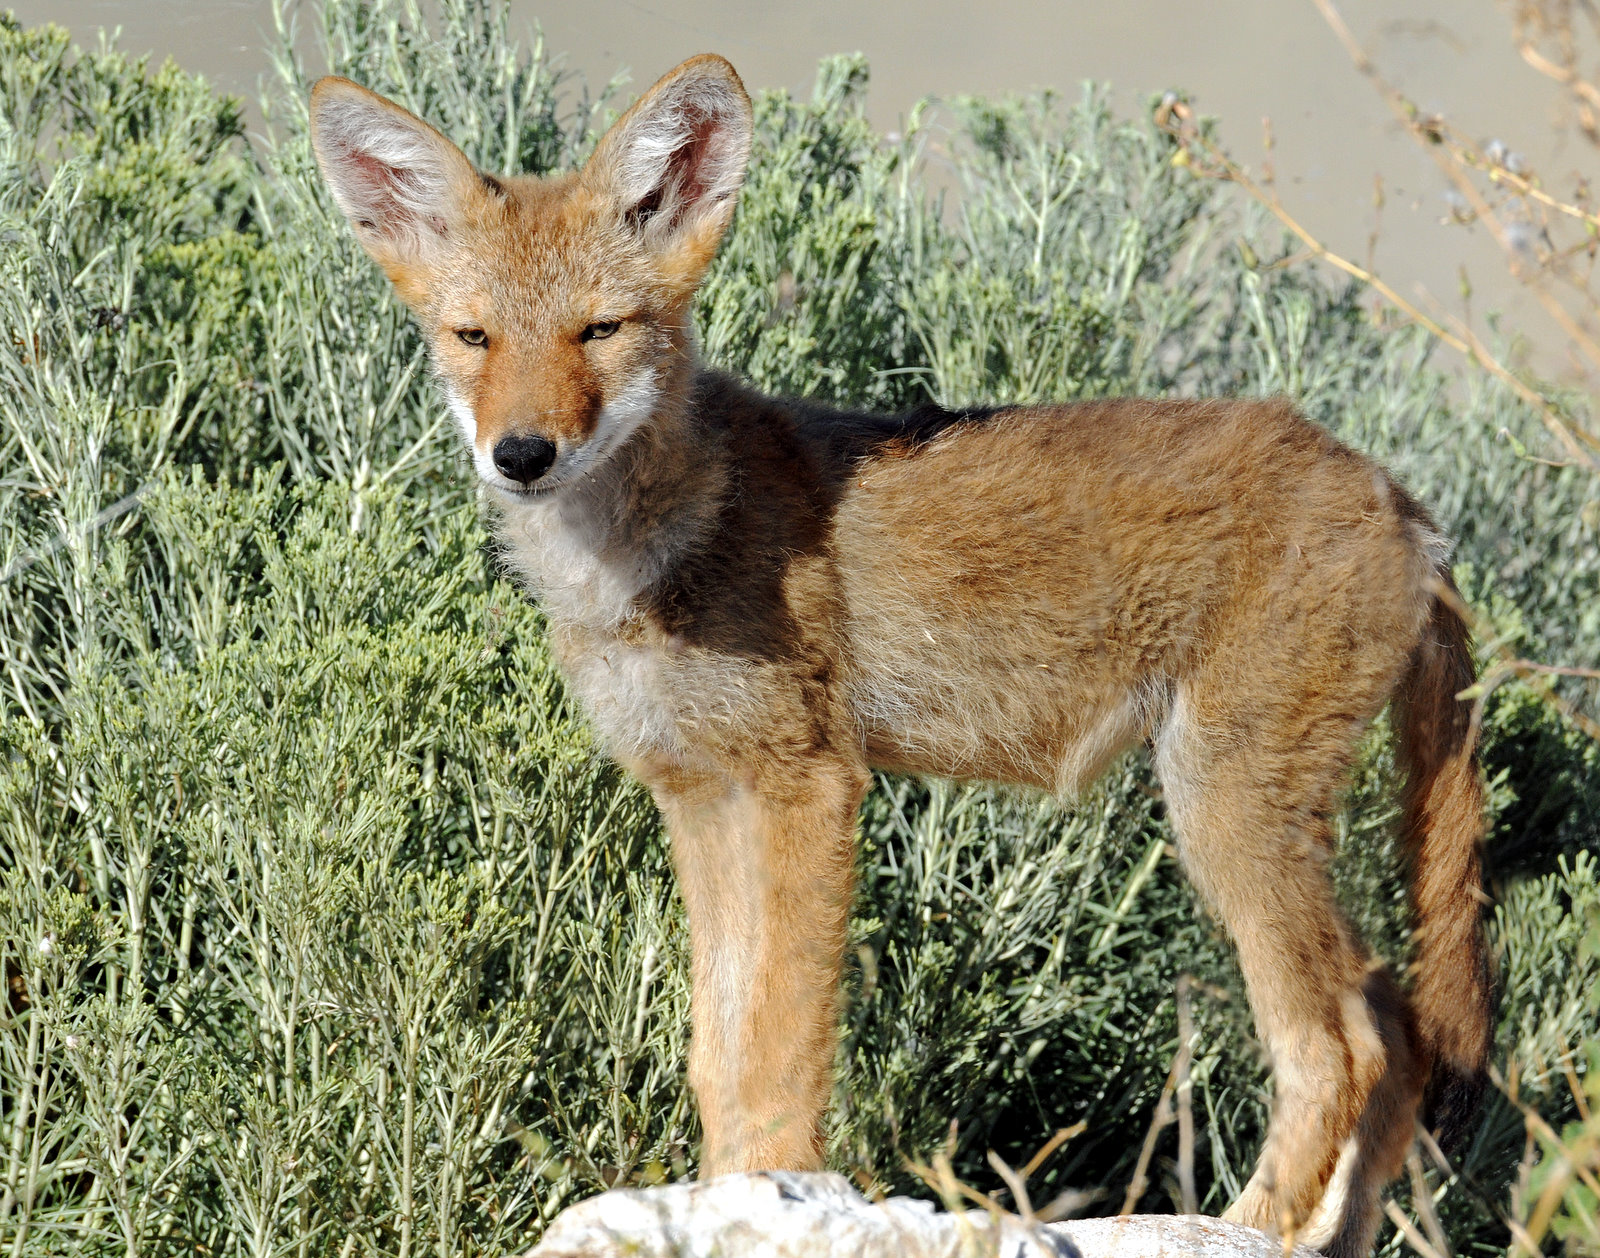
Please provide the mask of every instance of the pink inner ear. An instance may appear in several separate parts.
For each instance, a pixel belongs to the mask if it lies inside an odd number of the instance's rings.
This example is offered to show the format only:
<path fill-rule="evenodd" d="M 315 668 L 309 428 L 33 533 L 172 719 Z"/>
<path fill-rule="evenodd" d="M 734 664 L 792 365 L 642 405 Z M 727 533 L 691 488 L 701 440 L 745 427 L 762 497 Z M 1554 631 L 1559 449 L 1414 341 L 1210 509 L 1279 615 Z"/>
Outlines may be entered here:
<path fill-rule="evenodd" d="M 417 222 L 418 216 L 414 207 L 418 191 L 417 182 L 412 172 L 389 164 L 364 151 L 352 149 L 346 152 L 343 163 L 350 195 L 359 208 L 357 218 L 360 223 L 391 236 L 398 234 Z"/>
<path fill-rule="evenodd" d="M 694 108 L 688 134 L 669 158 L 659 186 L 632 209 L 630 216 L 640 223 L 660 212 L 664 204 L 671 207 L 672 220 L 667 226 L 674 226 L 684 213 L 704 199 L 715 185 L 717 171 L 723 160 L 726 136 L 714 113 Z"/>
<path fill-rule="evenodd" d="M 710 189 L 712 180 L 708 177 L 716 164 L 721 138 L 714 116 L 707 113 L 697 113 L 690 130 L 690 136 L 674 154 L 671 162 L 672 176 L 679 185 L 682 202 L 690 205 L 698 203 Z"/>

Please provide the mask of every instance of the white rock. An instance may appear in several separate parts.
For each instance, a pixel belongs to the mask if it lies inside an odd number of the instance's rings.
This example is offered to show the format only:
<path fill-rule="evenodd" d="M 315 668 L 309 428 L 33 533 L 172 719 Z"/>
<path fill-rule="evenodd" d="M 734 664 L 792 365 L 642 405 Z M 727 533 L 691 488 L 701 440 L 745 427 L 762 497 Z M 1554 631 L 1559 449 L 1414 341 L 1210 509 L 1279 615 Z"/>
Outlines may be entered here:
<path fill-rule="evenodd" d="M 1254 1229 L 1203 1216 L 1133 1216 L 1038 1225 L 1012 1215 L 992 1216 L 982 1211 L 944 1213 L 928 1202 L 899 1197 L 869 1203 L 839 1174 L 772 1172 L 722 1176 L 714 1180 L 655 1188 L 612 1190 L 569 1208 L 557 1218 L 528 1258 L 831 1258 L 1149 1258 L 1284 1258 L 1282 1242 Z M 1296 1248 L 1298 1258 L 1315 1258 L 1310 1250 Z"/>

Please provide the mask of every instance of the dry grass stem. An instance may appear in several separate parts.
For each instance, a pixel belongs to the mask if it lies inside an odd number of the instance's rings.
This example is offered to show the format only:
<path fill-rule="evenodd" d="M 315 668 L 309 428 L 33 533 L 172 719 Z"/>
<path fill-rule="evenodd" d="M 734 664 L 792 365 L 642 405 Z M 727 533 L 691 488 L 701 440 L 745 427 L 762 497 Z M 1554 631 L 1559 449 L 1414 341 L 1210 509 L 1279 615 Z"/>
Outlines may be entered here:
<path fill-rule="evenodd" d="M 1330 249 L 1286 209 L 1273 191 L 1266 188 L 1191 122 L 1192 112 L 1181 105 L 1164 106 L 1158 121 L 1184 146 L 1190 168 L 1202 176 L 1224 179 L 1239 185 L 1303 243 L 1308 254 L 1361 282 L 1441 342 L 1460 353 L 1499 380 L 1535 409 L 1548 431 L 1556 438 L 1573 464 L 1600 476 L 1600 438 L 1573 425 L 1548 397 L 1511 371 L 1470 330 L 1452 331 L 1403 297 L 1378 275 Z"/>

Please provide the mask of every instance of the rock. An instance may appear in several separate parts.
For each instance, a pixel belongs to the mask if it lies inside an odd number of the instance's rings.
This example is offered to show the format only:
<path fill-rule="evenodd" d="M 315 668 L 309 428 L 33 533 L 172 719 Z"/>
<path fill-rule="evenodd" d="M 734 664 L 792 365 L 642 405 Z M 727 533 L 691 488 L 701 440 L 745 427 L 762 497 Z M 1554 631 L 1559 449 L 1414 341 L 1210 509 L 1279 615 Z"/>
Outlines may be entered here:
<path fill-rule="evenodd" d="M 1012 1215 L 993 1216 L 981 1210 L 945 1213 L 928 1202 L 901 1197 L 870 1203 L 838 1174 L 771 1172 L 722 1176 L 714 1180 L 655 1188 L 611 1190 L 562 1212 L 528 1258 L 839 1258 L 1110 1258 L 1284 1258 L 1282 1242 L 1252 1228 L 1202 1216 L 1133 1216 L 1040 1224 Z M 1295 1248 L 1296 1258 L 1316 1258 L 1311 1250 Z"/>

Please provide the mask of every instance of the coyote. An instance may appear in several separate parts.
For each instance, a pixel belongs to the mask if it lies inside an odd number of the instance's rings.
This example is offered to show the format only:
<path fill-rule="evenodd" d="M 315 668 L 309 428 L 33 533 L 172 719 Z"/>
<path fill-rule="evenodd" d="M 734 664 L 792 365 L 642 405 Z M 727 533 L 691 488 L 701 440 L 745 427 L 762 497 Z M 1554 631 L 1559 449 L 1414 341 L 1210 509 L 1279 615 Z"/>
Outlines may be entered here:
<path fill-rule="evenodd" d="M 733 216 L 751 145 L 752 107 L 730 63 L 704 54 L 674 68 L 613 125 L 581 171 L 549 177 L 496 178 L 411 113 L 344 78 L 321 79 L 310 98 L 313 145 L 335 200 L 426 333 L 434 370 L 485 486 L 503 558 L 544 606 L 555 656 L 609 750 L 650 788 L 664 815 L 691 933 L 693 1032 L 689 1071 L 703 1121 L 702 1173 L 820 1166 L 837 1037 L 838 989 L 854 880 L 854 832 L 870 769 L 1015 783 L 1070 796 L 1130 746 L 1148 747 L 1188 875 L 1234 939 L 1275 1080 L 1274 1116 L 1256 1172 L 1227 1216 L 1344 1255 L 1370 1249 L 1381 1190 L 1402 1163 L 1426 1089 L 1434 1122 L 1460 1124 L 1481 1084 L 1489 1047 L 1490 980 L 1480 910 L 1481 787 L 1464 691 L 1475 672 L 1441 537 L 1421 507 L 1376 466 L 1276 400 L 1129 400 L 880 415 L 767 396 L 698 362 L 691 301 Z M 1409 998 L 1336 908 L 1327 868 L 1331 821 L 1360 731 L 1391 701 L 1407 780 L 1402 827 L 1418 929 Z"/>

